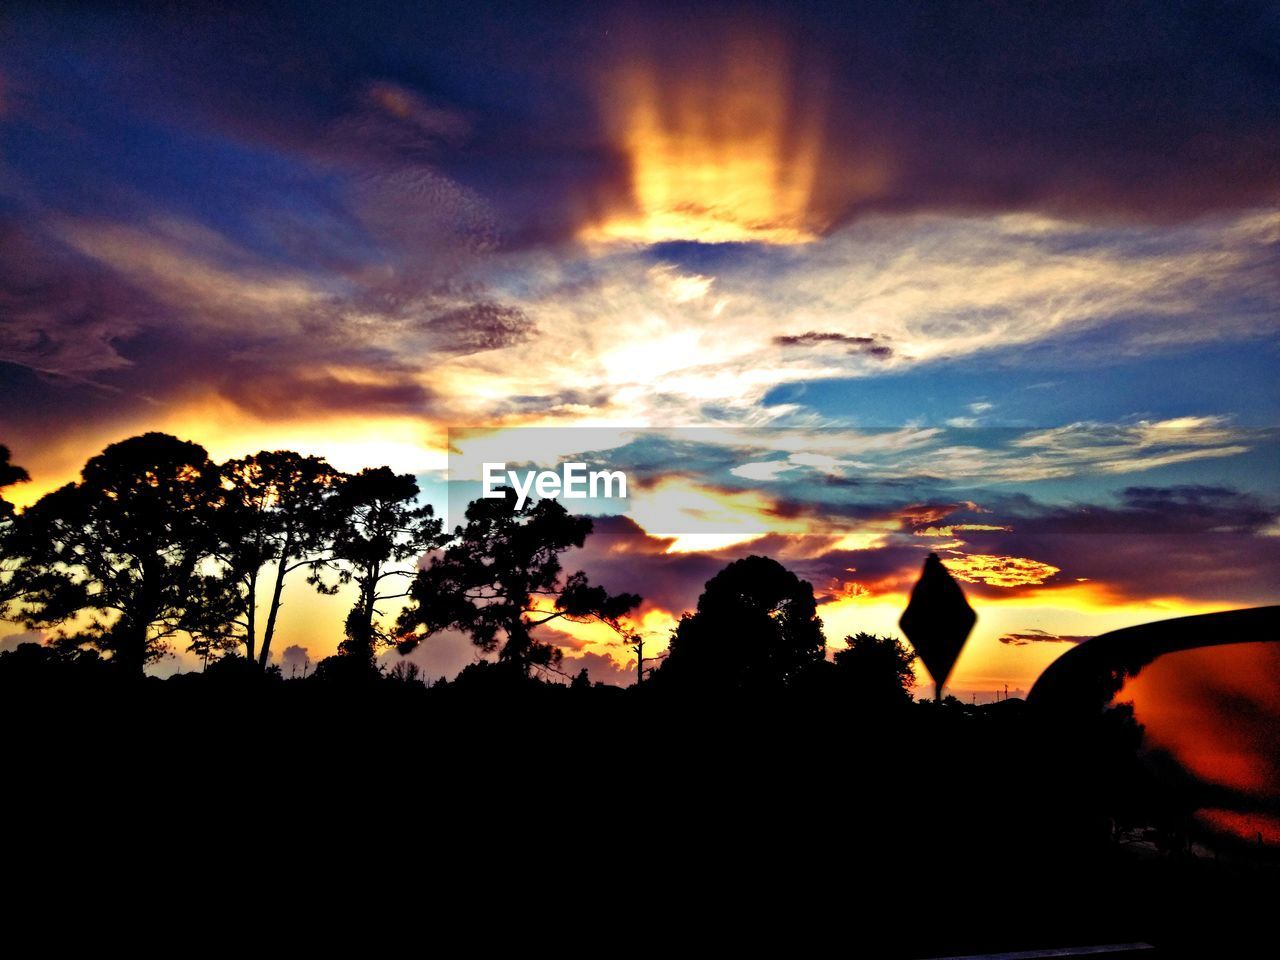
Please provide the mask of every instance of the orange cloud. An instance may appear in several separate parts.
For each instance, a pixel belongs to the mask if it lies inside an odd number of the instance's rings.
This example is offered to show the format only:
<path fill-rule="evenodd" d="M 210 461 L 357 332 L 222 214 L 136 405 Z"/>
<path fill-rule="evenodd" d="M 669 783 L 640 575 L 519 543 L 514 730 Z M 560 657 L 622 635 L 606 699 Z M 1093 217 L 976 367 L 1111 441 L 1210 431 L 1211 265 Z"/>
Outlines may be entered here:
<path fill-rule="evenodd" d="M 842 195 L 867 196 L 881 191 L 887 179 L 884 165 L 865 154 L 843 158 L 837 170 L 826 155 L 827 77 L 816 51 L 808 47 L 802 57 L 777 25 L 743 24 L 740 19 L 720 26 L 715 43 L 656 34 L 637 23 L 630 32 L 649 45 L 624 58 L 624 66 L 607 71 L 599 81 L 600 103 L 607 130 L 630 164 L 630 196 L 587 225 L 580 234 L 585 240 L 651 243 L 679 240 L 797 244 L 814 240 L 829 226 L 830 215 L 821 213 L 818 192 L 832 185 L 822 181 L 838 178 Z"/>
<path fill-rule="evenodd" d="M 608 625 L 595 621 L 581 623 L 562 619 L 549 622 L 545 627 L 556 636 L 554 642 L 561 648 L 566 659 L 573 660 L 596 656 L 604 658 L 620 670 L 636 670 L 635 647 Z M 678 623 L 678 615 L 656 607 L 651 607 L 638 615 L 622 618 L 620 622 L 623 628 L 639 636 L 644 642 L 644 654 L 646 661 L 661 654 L 669 645 L 670 633 Z M 535 609 L 550 613 L 554 606 L 548 600 L 535 604 Z"/>
<path fill-rule="evenodd" d="M 954 577 L 965 582 L 979 583 L 1008 588 L 1041 584 L 1059 572 L 1060 568 L 1035 560 L 1010 556 L 969 554 L 956 557 L 944 558 L 943 563 Z"/>
<path fill-rule="evenodd" d="M 815 234 L 809 210 L 821 148 L 821 120 L 812 101 L 795 97 L 790 78 L 790 57 L 776 38 L 741 35 L 712 56 L 715 67 L 672 75 L 658 63 L 642 58 L 616 73 L 606 84 L 606 110 L 631 167 L 631 209 L 617 211 L 585 230 L 586 239 L 642 241 L 695 240 L 707 242 L 746 241 L 793 244 L 811 240 Z"/>
<path fill-rule="evenodd" d="M 1007 526 L 984 524 L 957 524 L 944 526 L 931 526 L 913 531 L 915 536 L 937 538 L 953 538 L 957 532 L 1010 532 L 1012 528 Z"/>

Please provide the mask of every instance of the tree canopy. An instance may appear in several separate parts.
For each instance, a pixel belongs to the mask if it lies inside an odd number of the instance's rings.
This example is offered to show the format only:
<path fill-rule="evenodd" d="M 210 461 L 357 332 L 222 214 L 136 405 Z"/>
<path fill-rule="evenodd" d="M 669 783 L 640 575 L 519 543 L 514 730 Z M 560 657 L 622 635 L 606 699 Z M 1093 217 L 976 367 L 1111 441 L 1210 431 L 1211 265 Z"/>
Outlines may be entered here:
<path fill-rule="evenodd" d="M 0 444 L 0 491 L 11 485 L 29 480 L 29 475 L 25 469 L 11 462 L 11 453 L 6 446 Z M 14 515 L 14 507 L 0 494 L 0 523 Z"/>
<path fill-rule="evenodd" d="M 111 445 L 85 465 L 81 480 L 48 494 L 25 512 L 13 535 L 14 548 L 23 559 L 24 619 L 32 627 L 63 625 L 83 614 L 91 619 L 72 639 L 108 651 L 113 662 L 136 674 L 166 651 L 169 638 L 185 629 L 203 630 L 210 602 L 220 594 L 216 579 L 200 567 L 214 550 L 213 517 L 220 494 L 219 473 L 201 446 L 160 433 L 149 433 Z"/>
<path fill-rule="evenodd" d="M 730 563 L 707 583 L 694 613 L 683 616 L 672 638 L 670 654 L 656 675 L 667 683 L 693 684 L 706 689 L 738 689 L 760 691 L 785 688 L 795 683 L 804 672 L 824 662 L 825 640 L 811 585 L 769 557 L 751 556 Z"/>
<path fill-rule="evenodd" d="M 320 571 L 330 553 L 333 532 L 339 524 L 332 505 L 345 476 L 322 459 L 287 451 L 264 451 L 252 456 L 227 462 L 221 468 L 223 490 L 217 525 L 219 558 L 226 563 L 226 577 L 236 582 L 240 592 L 233 619 L 237 638 L 244 644 L 247 658 L 265 667 L 269 661 L 285 583 L 289 574 L 302 567 L 311 570 L 310 582 L 325 591 Z M 259 650 L 259 594 L 266 591 L 268 604 Z"/>
<path fill-rule="evenodd" d="M 842 692 L 852 704 L 862 707 L 881 707 L 910 702 L 915 676 L 912 667 L 915 655 L 902 641 L 894 637 L 873 635 L 864 631 L 845 638 L 846 647 L 833 655 L 836 676 Z"/>
<path fill-rule="evenodd" d="M 8 541 L 13 528 L 12 522 L 15 512 L 14 506 L 3 497 L 4 488 L 17 483 L 29 481 L 29 476 L 26 470 L 11 462 L 11 454 L 7 447 L 0 445 L 0 615 L 4 614 L 10 601 L 15 597 L 18 587 L 13 578 L 15 563 L 19 562 L 19 558 L 13 556 Z"/>
<path fill-rule="evenodd" d="M 599 621 L 624 634 L 620 618 L 639 604 L 640 596 L 627 593 L 612 595 L 578 571 L 562 578 L 561 554 L 570 548 L 581 547 L 593 528 L 591 518 L 569 514 L 558 501 L 547 499 L 518 506 L 515 492 L 507 488 L 503 498 L 482 498 L 471 503 L 466 510 L 466 524 L 457 528 L 446 546 L 418 575 L 410 589 L 410 604 L 401 616 L 401 652 L 412 650 L 424 637 L 443 629 L 462 630 L 485 653 L 497 652 L 499 660 L 527 672 L 538 667 L 554 667 L 561 659 L 559 648 L 534 636 L 536 627 L 562 619 L 578 622 Z"/>
<path fill-rule="evenodd" d="M 419 487 L 412 474 L 395 474 L 388 466 L 364 469 L 346 479 L 329 506 L 333 522 L 333 540 L 329 564 L 336 569 L 340 582 L 356 584 L 357 598 L 347 617 L 339 653 L 372 666 L 377 648 L 394 642 L 394 637 L 380 627 L 378 602 L 406 596 L 405 588 L 385 586 L 414 573 L 398 566 L 439 545 L 442 525 L 430 505 L 418 505 Z"/>
<path fill-rule="evenodd" d="M 626 616 L 641 603 L 636 593 L 612 593 L 581 570 L 566 572 L 561 557 L 584 544 L 594 527 L 591 518 L 571 514 L 554 498 L 519 504 L 514 490 L 472 502 L 451 535 L 421 498 L 416 478 L 383 466 L 346 476 L 320 458 L 270 450 L 215 466 L 201 445 L 150 432 L 109 446 L 85 465 L 80 480 L 46 495 L 23 513 L 4 509 L 0 529 L 8 569 L 16 572 L 4 590 L 28 628 L 61 627 L 63 649 L 92 648 L 135 675 L 168 651 L 170 639 L 182 633 L 207 664 L 243 645 L 247 663 L 267 667 L 287 576 L 305 567 L 312 585 L 327 594 L 348 583 L 356 589 L 337 657 L 317 666 L 321 677 L 377 674 L 376 654 L 393 645 L 404 655 L 443 630 L 461 631 L 500 668 L 525 676 L 547 670 L 558 673 L 563 652 L 541 627 L 561 622 L 605 624 L 628 646 L 635 638 Z M 664 666 L 654 674 L 666 685 L 765 692 L 789 688 L 805 677 L 827 678 L 855 702 L 881 705 L 909 700 L 913 655 L 899 640 L 859 633 L 828 664 L 812 587 L 770 557 L 752 556 L 732 562 L 707 582 L 695 611 L 680 618 Z M 0 487 L 27 479 L 0 446 Z M 383 625 L 382 601 L 406 599 L 393 630 Z"/>

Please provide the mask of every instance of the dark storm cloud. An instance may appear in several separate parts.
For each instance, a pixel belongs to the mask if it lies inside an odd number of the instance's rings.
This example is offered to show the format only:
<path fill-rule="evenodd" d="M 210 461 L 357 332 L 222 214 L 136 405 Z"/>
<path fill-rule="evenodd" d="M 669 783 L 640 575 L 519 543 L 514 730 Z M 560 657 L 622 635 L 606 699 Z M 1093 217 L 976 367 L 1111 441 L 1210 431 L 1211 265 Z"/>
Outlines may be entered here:
<path fill-rule="evenodd" d="M 1064 578 L 1093 580 L 1124 596 L 1146 598 L 1180 597 L 1232 606 L 1274 602 L 1275 578 L 1280 566 L 1280 538 L 1225 534 L 1206 534 L 1196 538 L 1154 535 L 1107 538 L 1103 549 L 1094 537 L 1052 537 L 1025 543 L 1023 549 L 1031 555 L 1062 568 Z"/>
<path fill-rule="evenodd" d="M 249 412 L 277 416 L 358 410 L 369 415 L 402 413 L 428 410 L 435 397 L 432 391 L 413 381 L 406 372 L 401 381 L 391 378 L 384 382 L 354 382 L 330 375 L 314 375 L 304 371 L 270 370 L 258 375 L 239 370 L 235 375 L 213 383 L 220 394 Z"/>
<path fill-rule="evenodd" d="M 1170 486 L 1131 486 L 1120 491 L 1117 504 L 1080 503 L 1067 505 L 1039 505 L 1023 494 L 994 501 L 990 505 L 1022 535 L 1060 534 L 1116 535 L 1241 534 L 1256 533 L 1277 522 L 1280 510 L 1257 495 L 1224 486 L 1191 484 Z"/>
<path fill-rule="evenodd" d="M 876 550 L 830 550 L 808 557 L 805 551 L 822 542 L 820 537 L 798 537 L 773 534 L 718 550 L 668 553 L 672 539 L 649 536 L 629 518 L 620 516 L 595 517 L 593 533 L 582 548 L 565 557 L 566 570 L 581 567 L 611 592 L 639 592 L 644 596 L 642 610 L 654 607 L 677 614 L 694 609 L 706 582 L 733 560 L 752 555 L 772 556 L 813 584 L 817 597 L 831 600 L 835 595 L 828 592 L 851 580 L 897 586 L 897 581 L 916 574 L 925 554 L 918 545 L 898 542 Z"/>
<path fill-rule="evenodd" d="M 91 383 L 92 402 L 77 405 L 78 420 L 111 422 L 136 413 L 138 404 L 166 404 L 216 394 L 257 415 L 430 412 L 440 399 L 419 381 L 433 354 L 464 354 L 516 341 L 531 324 L 517 308 L 502 305 L 466 275 L 468 265 L 495 244 L 496 222 L 488 202 L 438 168 L 437 157 L 467 138 L 467 120 L 411 88 L 361 70 L 348 70 L 325 51 L 276 32 L 258 14 L 237 18 L 192 8 L 173 20 L 118 11 L 90 24 L 74 12 L 30 9 L 0 63 L 6 97 L 0 132 L 7 166 L 0 167 L 0 359 L 34 370 L 65 392 L 71 382 Z M 5 412 L 13 435 L 41 427 L 24 421 L 35 405 L 16 402 Z M 5 385 L 19 392 L 27 377 Z"/>
<path fill-rule="evenodd" d="M 565 233 L 626 192 L 626 160 L 609 134 L 600 99 L 601 78 L 643 56 L 673 91 L 742 35 L 779 40 L 796 74 L 783 88 L 821 100 L 822 152 L 815 202 L 817 219 L 832 224 L 869 210 L 1042 208 L 1067 213 L 1169 218 L 1275 201 L 1280 172 L 1271 159 L 1280 151 L 1280 11 L 1271 3 L 1000 4 L 858 5 L 816 3 L 588 6 L 504 5 L 501 12 L 463 4 L 265 4 L 231 17 L 212 7 L 185 6 L 171 14 L 123 10 L 91 19 L 35 8 L 19 12 L 6 71 L 10 115 L 52 106 L 38 94 L 43 84 L 60 97 L 123 98 L 140 117 L 202 133 L 215 130 L 243 144 L 361 168 L 434 162 L 452 179 L 497 201 L 508 242 Z M 87 91 L 51 64 L 50 48 L 94 77 Z M 848 173 L 871 164 L 884 168 L 873 189 Z"/>
<path fill-rule="evenodd" d="M 6 424 L 20 434 L 25 418 L 49 414 L 49 385 L 63 393 L 84 385 L 73 405 L 77 419 L 110 421 L 145 405 L 215 393 L 251 413 L 270 415 L 359 411 L 372 413 L 427 412 L 439 406 L 437 395 L 420 383 L 421 367 L 436 354 L 467 354 L 521 341 L 534 326 L 524 311 L 488 299 L 481 285 L 455 282 L 418 262 L 434 249 L 424 241 L 395 253 L 396 265 L 369 272 L 348 264 L 346 279 L 262 263 L 240 240 L 193 223 L 146 219 L 137 224 L 81 226 L 33 211 L 12 216 L 0 235 L 0 359 L 26 368 L 43 378 L 33 395 L 25 377 L 5 375 L 5 386 L 31 399 L 8 405 Z M 452 236 L 472 236 L 465 226 L 434 219 L 410 197 L 401 201 L 436 245 Z M 381 189 L 365 183 L 353 192 L 352 209 L 367 215 L 366 201 Z M 319 254 L 319 262 L 333 266 L 332 251 Z M 449 266 L 459 263 L 457 252 L 440 259 Z"/>
<path fill-rule="evenodd" d="M 630 518 L 615 516 L 595 518 L 593 535 L 586 540 L 584 547 L 566 555 L 563 561 L 566 570 L 581 568 L 588 572 L 593 582 L 598 582 L 611 592 L 640 592 L 644 599 L 642 610 L 654 607 L 675 613 L 693 609 L 705 583 L 737 554 L 732 551 L 709 553 L 667 553 L 671 540 L 649 537 Z"/>
<path fill-rule="evenodd" d="M 127 366 L 129 361 L 120 354 L 119 344 L 145 327 L 157 315 L 158 307 L 143 291 L 96 263 L 40 236 L 27 226 L 12 222 L 0 225 L 0 359 L 39 371 L 77 377 Z"/>
<path fill-rule="evenodd" d="M 160 10 L 123 5 L 89 15 L 73 7 L 16 5 L 0 28 L 0 151 L 0 360 L 87 385 L 82 418 L 119 418 L 137 406 L 211 391 L 257 414 L 275 408 L 429 412 L 446 400 L 425 387 L 435 358 L 507 347 L 539 329 L 517 304 L 529 290 L 505 251 L 563 240 L 629 199 L 631 160 L 619 138 L 609 78 L 639 66 L 656 70 L 659 116 L 674 118 L 686 84 L 706 84 L 708 115 L 718 121 L 716 69 L 732 65 L 742 37 L 778 43 L 776 88 L 793 100 L 781 114 L 818 118 L 813 221 L 826 230 L 869 211 L 1044 209 L 1111 221 L 1120 216 L 1165 219 L 1274 200 L 1277 181 L 1277 17 L 1271 5 L 1128 4 L 1106 8 L 942 5 L 874 8 L 814 3 L 593 6 L 411 4 L 265 4 L 232 15 L 212 4 Z M 776 343 L 788 348 L 847 349 L 886 360 L 891 346 L 867 331 L 840 333 L 818 320 Z M 709 255 L 705 245 L 685 244 L 683 262 L 705 257 L 706 272 L 737 255 L 758 266 L 766 254 L 748 244 Z M 547 403 L 602 406 L 608 391 L 572 387 Z M 654 387 L 654 416 L 687 414 L 687 399 Z M 35 431 L 33 389 L 9 407 Z M 517 412 L 540 405 L 545 392 L 531 393 L 506 401 Z"/>
<path fill-rule="evenodd" d="M 1280 130 L 1274 109 L 1280 89 L 1280 65 L 1275 54 L 1280 23 L 1274 4 L 1151 3 L 989 5 L 950 3 L 902 7 L 870 24 L 856 24 L 833 46 L 856 55 L 843 57 L 842 74 L 854 84 L 846 106 L 851 116 L 864 111 L 884 126 L 894 159 L 906 165 L 899 189 L 875 204 L 904 207 L 933 204 L 993 207 L 1043 206 L 1068 212 L 1108 211 L 1173 217 L 1231 205 L 1266 202 L 1276 197 L 1277 173 L 1263 158 L 1276 150 Z"/>
<path fill-rule="evenodd" d="M 831 543 L 848 525 L 822 523 L 824 507 L 807 503 L 777 509 L 814 518 L 814 533 L 803 536 L 773 534 L 717 551 L 667 554 L 671 540 L 649 537 L 627 517 L 596 518 L 596 532 L 571 560 L 614 591 L 641 591 L 647 605 L 677 613 L 693 609 L 706 581 L 733 559 L 754 554 L 772 556 L 812 584 L 821 603 L 839 598 L 853 582 L 876 593 L 905 591 L 916 581 L 926 553 L 937 548 L 946 560 L 975 556 L 988 557 L 997 571 L 1003 565 L 1057 567 L 1061 573 L 1013 587 L 979 581 L 964 583 L 964 590 L 977 600 L 1003 600 L 1024 589 L 1055 590 L 1091 584 L 1120 600 L 1147 601 L 1174 598 L 1234 605 L 1269 602 L 1273 598 L 1275 570 L 1280 570 L 1280 536 L 1274 535 L 1280 510 L 1260 504 L 1255 497 L 1221 486 L 1130 487 L 1119 492 L 1116 504 L 1077 504 L 1068 509 L 1038 504 L 1024 496 L 989 507 L 965 501 L 860 508 L 862 521 L 903 520 L 904 530 L 867 549 L 822 549 L 824 535 Z M 1017 644 L 1039 641 L 1080 642 L 1081 636 L 1010 634 L 1003 642 Z M 912 532 L 951 524 L 955 536 L 921 537 Z M 1168 512 L 1184 509 L 1191 536 L 1182 536 Z M 963 527 L 977 521 L 997 528 L 990 531 Z"/>
<path fill-rule="evenodd" d="M 782 561 L 799 575 L 813 584 L 820 602 L 832 601 L 842 594 L 845 584 L 856 583 L 876 593 L 907 590 L 918 578 L 927 552 L 926 545 L 906 542 L 902 539 L 890 539 L 884 546 L 862 550 L 830 550 L 813 557 Z M 786 543 L 760 543 L 760 548 L 773 551 L 770 555 L 779 556 L 788 552 Z"/>
<path fill-rule="evenodd" d="M 1121 490 L 1112 503 L 1077 503 L 1067 506 L 1038 504 L 1024 496 L 987 502 L 997 523 L 1010 525 L 1011 531 L 959 532 L 965 542 L 964 553 L 1024 557 L 1061 569 L 1051 583 L 1066 587 L 1080 582 L 1093 583 L 1120 597 L 1146 599 L 1177 597 L 1233 605 L 1272 602 L 1275 578 L 1280 562 L 1280 508 L 1254 495 L 1223 486 L 1182 485 L 1165 487 L 1131 487 Z M 1000 588 L 978 584 L 965 587 L 981 594 L 1000 595 Z"/>

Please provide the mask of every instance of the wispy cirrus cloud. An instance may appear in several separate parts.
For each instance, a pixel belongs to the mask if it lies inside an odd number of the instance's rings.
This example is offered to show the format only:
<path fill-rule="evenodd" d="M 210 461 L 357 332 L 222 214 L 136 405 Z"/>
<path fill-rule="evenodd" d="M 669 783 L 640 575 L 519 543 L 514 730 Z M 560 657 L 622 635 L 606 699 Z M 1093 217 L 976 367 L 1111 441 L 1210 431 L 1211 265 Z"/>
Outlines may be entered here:
<path fill-rule="evenodd" d="M 864 431 L 831 429 L 777 430 L 781 450 L 793 450 L 781 459 L 765 443 L 776 431 L 764 430 L 756 453 L 773 455 L 767 460 L 749 460 L 730 469 L 732 476 L 764 483 L 795 482 L 803 476 L 837 478 L 869 484 L 903 481 L 934 481 L 957 485 L 1030 483 L 1075 477 L 1140 473 L 1178 464 L 1233 458 L 1257 449 L 1274 449 L 1278 437 L 1273 429 L 1237 426 L 1226 416 L 1193 416 L 1154 421 L 1142 420 L 1114 423 L 1081 422 L 1050 429 L 986 428 L 959 427 Z M 743 444 L 753 434 L 743 430 Z"/>
<path fill-rule="evenodd" d="M 480 362 L 484 373 L 500 380 L 519 354 L 518 392 L 530 393 L 567 379 L 610 391 L 608 414 L 644 422 L 698 422 L 710 405 L 747 417 L 767 392 L 781 384 L 869 376 L 934 361 L 1068 343 L 1077 358 L 1090 352 L 1089 337 L 1099 336 L 1109 355 L 1260 336 L 1274 331 L 1280 294 L 1269 251 L 1279 222 L 1271 215 L 1246 215 L 1235 220 L 1162 229 L 1098 228 L 1013 215 L 996 219 L 934 218 L 859 224 L 805 248 L 803 258 L 783 250 L 759 250 L 739 260 L 691 263 L 687 277 L 714 278 L 714 294 L 673 301 L 667 292 L 674 263 L 654 282 L 651 254 L 635 251 L 595 257 L 589 261 L 516 256 L 503 269 L 546 334 L 527 349 L 487 356 Z M 1211 326 L 1193 320 L 1210 310 L 1218 320 Z"/>

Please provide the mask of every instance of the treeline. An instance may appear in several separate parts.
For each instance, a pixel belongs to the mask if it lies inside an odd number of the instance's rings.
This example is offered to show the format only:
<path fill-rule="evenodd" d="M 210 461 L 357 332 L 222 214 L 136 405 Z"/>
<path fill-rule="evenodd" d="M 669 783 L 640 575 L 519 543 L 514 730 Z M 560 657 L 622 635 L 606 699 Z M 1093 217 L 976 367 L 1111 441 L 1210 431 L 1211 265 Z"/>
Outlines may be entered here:
<path fill-rule="evenodd" d="M 393 647 L 403 655 L 440 630 L 462 631 L 494 665 L 477 664 L 466 678 L 501 676 L 524 678 L 561 674 L 561 650 L 538 636 L 538 628 L 558 620 L 605 623 L 639 658 L 641 648 L 626 619 L 642 600 L 634 593 L 612 594 L 581 571 L 566 573 L 559 557 L 582 544 L 593 528 L 590 518 L 570 515 L 555 499 L 517 504 L 514 494 L 471 502 L 462 524 L 447 532 L 430 507 L 420 504 L 416 479 L 383 466 L 346 474 L 319 458 L 281 450 L 215 464 L 200 445 L 155 432 L 110 445 L 86 464 L 80 479 L 48 494 L 20 513 L 0 498 L 0 596 L 5 616 L 36 630 L 55 631 L 41 655 L 97 662 L 136 677 L 180 641 L 206 663 L 267 673 L 280 620 L 284 587 L 298 577 L 323 595 L 349 584 L 355 591 L 337 654 L 317 665 L 321 678 L 381 676 L 377 655 Z M 866 706 L 910 702 L 912 654 L 897 640 L 859 634 L 830 661 L 811 585 L 769 558 L 753 556 L 733 562 L 708 582 L 695 610 L 682 617 L 659 668 L 641 671 L 655 688 L 676 692 L 819 690 L 834 684 Z M 0 487 L 28 479 L 0 446 Z M 414 664 L 400 663 L 389 679 L 419 680 Z M 404 601 L 398 617 L 387 621 L 383 609 L 390 600 Z M 577 687 L 590 684 L 585 669 L 572 680 Z"/>
<path fill-rule="evenodd" d="M 5 770 L 29 793 L 155 810 L 156 796 L 215 797 L 232 816 L 261 796 L 337 797 L 341 823 L 369 832 L 363 809 L 409 811 L 441 795 L 461 796 L 466 843 L 496 823 L 520 839 L 511 850 L 569 839 L 569 860 L 655 867 L 700 905 L 709 886 L 732 889 L 771 918 L 793 914 L 787 935 L 814 923 L 813 886 L 795 880 L 833 869 L 876 879 L 889 903 L 858 906 L 921 957 L 990 947 L 989 941 L 955 939 L 998 893 L 1002 930 L 1038 938 L 1068 917 L 1072 943 L 1150 939 L 1181 897 L 1198 909 L 1211 895 L 1232 909 L 1271 882 L 1260 846 L 1237 844 L 1233 859 L 1204 865 L 1185 856 L 1192 841 L 1233 847 L 1195 821 L 1194 811 L 1226 802 L 1215 787 L 1157 777 L 1136 758 L 1143 734 L 1128 708 L 1061 724 L 1015 700 L 981 707 L 911 700 L 912 654 L 896 639 L 857 634 L 829 659 L 812 586 L 772 559 L 751 555 L 714 575 L 673 632 L 668 654 L 637 688 L 538 680 L 561 667 L 559 650 L 536 633 L 556 619 L 606 622 L 629 644 L 628 615 L 641 601 L 564 570 L 559 557 L 585 541 L 593 526 L 549 499 L 516 508 L 515 498 L 476 500 L 453 532 L 420 503 L 416 480 L 383 466 L 347 475 L 318 458 L 277 451 L 215 465 L 200 446 L 154 432 L 114 444 L 86 464 L 81 477 L 19 512 L 0 497 L 0 597 L 6 616 L 55 636 L 0 654 L 0 721 L 6 725 Z M 354 587 L 340 650 L 304 681 L 287 682 L 270 666 L 285 586 L 295 577 L 324 593 Z M 463 631 L 487 655 L 447 683 L 424 686 L 410 661 L 383 673 L 378 652 L 411 648 L 444 629 Z M 179 641 L 210 660 L 209 670 L 138 682 L 145 666 Z M 1132 836 L 1151 837 L 1168 858 L 1122 858 Z M 0 490 L 27 477 L 0 446 Z M 606 828 L 574 821 L 595 805 Z M 406 602 L 393 621 L 382 610 L 393 597 Z M 626 856 L 596 855 L 615 842 Z M 917 922 L 923 901 L 932 923 Z"/>
<path fill-rule="evenodd" d="M 1181 849 L 1195 833 L 1192 811 L 1210 803 L 1193 785 L 1173 792 L 1155 782 L 1135 760 L 1143 734 L 1127 707 L 1064 730 L 1016 700 L 982 707 L 911 700 L 913 654 L 899 640 L 859 633 L 830 657 L 812 586 L 771 558 L 751 556 L 730 563 L 706 583 L 695 608 L 681 616 L 659 665 L 628 691 L 591 682 L 585 671 L 568 678 L 558 648 L 538 634 L 556 620 L 604 623 L 627 645 L 636 643 L 628 618 L 642 598 L 609 590 L 561 564 L 562 554 L 585 543 L 593 524 L 549 499 L 517 506 L 514 495 L 472 502 L 452 532 L 421 501 L 415 477 L 382 466 L 344 474 L 322 459 L 280 450 L 214 464 L 199 445 L 152 432 L 110 446 L 87 462 L 80 478 L 19 511 L 0 498 L 0 588 L 5 616 L 52 636 L 0 654 L 0 714 L 28 733 L 9 747 L 27 751 L 32 769 L 73 750 L 77 769 L 147 782 L 191 752 L 185 775 L 194 781 L 211 773 L 244 783 L 300 771 L 399 770 L 398 751 L 422 744 L 419 732 L 430 731 L 432 770 L 448 773 L 485 765 L 584 795 L 611 779 L 620 797 L 642 788 L 678 797 L 694 782 L 728 806 L 744 795 L 802 807 L 810 796 L 850 799 L 847 778 L 861 782 L 859 823 L 899 824 L 878 836 L 859 831 L 857 856 L 929 819 L 936 827 L 921 849 L 967 856 L 1030 834 L 1064 852 L 1109 843 L 1119 824 L 1154 826 L 1168 849 Z M 339 650 L 303 682 L 285 682 L 270 660 L 281 622 L 283 589 L 296 578 L 323 594 L 348 584 L 354 595 Z M 444 630 L 463 632 L 485 656 L 449 682 L 428 687 L 408 660 L 385 672 L 378 655 L 393 648 L 404 654 Z M 147 666 L 180 642 L 211 662 L 208 671 L 137 683 Z M 262 746 L 262 738 L 294 731 L 292 762 L 282 766 Z M 27 479 L 0 446 L 0 488 Z M 166 763 L 125 756 L 141 742 Z M 393 619 L 386 607 L 394 599 L 404 607 Z M 549 731 L 561 731 L 564 742 L 554 749 Z"/>
<path fill-rule="evenodd" d="M 579 572 L 563 575 L 559 554 L 582 545 L 592 526 L 589 518 L 573 517 L 552 499 L 515 507 L 514 498 L 477 500 L 466 510 L 466 523 L 449 533 L 420 496 L 415 477 L 381 466 L 345 474 L 320 458 L 279 450 L 215 464 L 200 445 L 160 433 L 148 433 L 109 446 L 85 465 L 80 480 L 49 493 L 21 513 L 0 498 L 0 599 L 4 615 L 33 629 L 58 630 L 49 646 L 71 657 L 90 651 L 126 673 L 141 675 L 146 666 L 169 652 L 176 637 L 204 660 L 235 656 L 265 671 L 277 633 L 285 584 L 299 576 L 322 595 L 353 586 L 356 600 L 346 616 L 338 654 L 320 667 L 352 674 L 375 671 L 377 654 L 393 646 L 405 654 L 437 630 L 452 629 L 466 632 L 480 649 L 522 674 L 557 664 L 561 651 L 532 635 L 537 626 L 556 620 L 602 621 L 624 634 L 620 618 L 641 602 L 634 594 L 611 595 Z M 28 479 L 0 447 L 0 488 Z M 381 606 L 395 598 L 407 603 L 395 621 L 385 622 Z M 429 553 L 431 561 L 420 570 L 416 561 Z"/>

